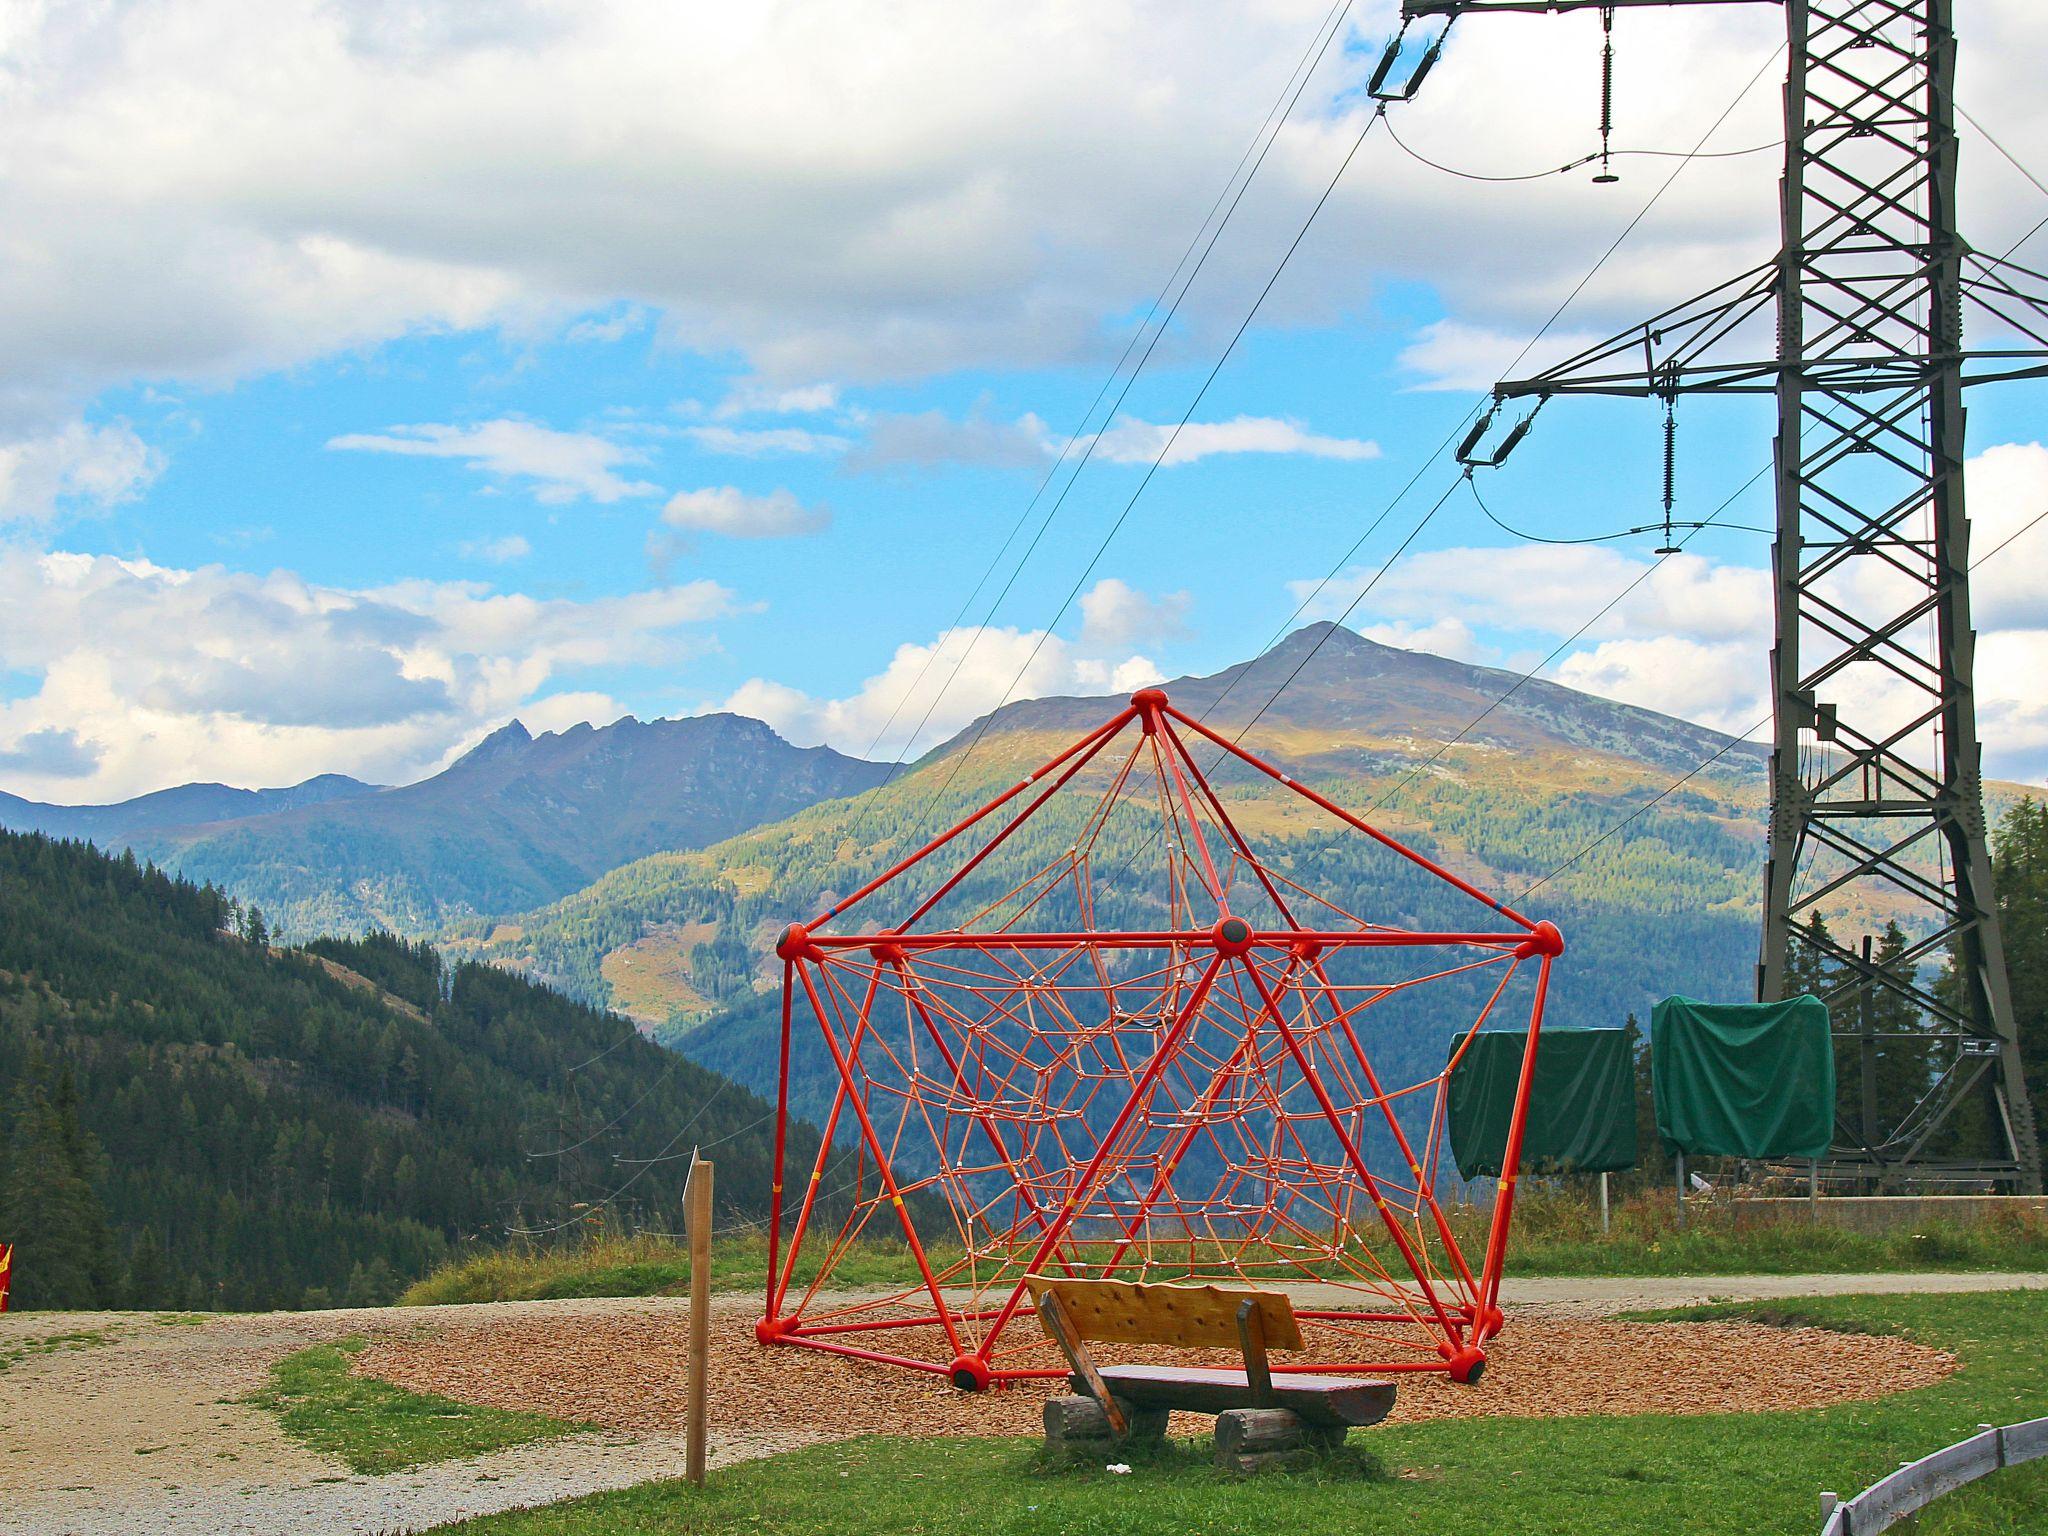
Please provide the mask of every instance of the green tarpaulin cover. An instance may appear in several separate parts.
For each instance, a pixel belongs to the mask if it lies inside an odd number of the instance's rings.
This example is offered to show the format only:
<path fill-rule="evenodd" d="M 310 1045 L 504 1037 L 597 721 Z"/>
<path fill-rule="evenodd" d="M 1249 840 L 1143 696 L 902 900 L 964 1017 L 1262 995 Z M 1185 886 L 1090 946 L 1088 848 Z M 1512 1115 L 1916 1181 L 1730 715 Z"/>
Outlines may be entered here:
<path fill-rule="evenodd" d="M 1817 998 L 1805 996 L 1774 1004 L 1714 1005 L 1674 996 L 1655 1005 L 1652 1028 L 1652 1078 L 1658 1131 L 1667 1143 L 1689 1155 L 1813 1158 L 1827 1155 L 1833 1136 L 1836 1083 L 1828 1011 Z"/>
<path fill-rule="evenodd" d="M 1631 1168 L 1638 1158 L 1631 1058 L 1624 1029 L 1553 1029 L 1541 1030 L 1520 1167 L 1527 1173 L 1596 1172 Z M 1474 1037 L 1449 1077 L 1449 1135 L 1460 1174 L 1466 1178 L 1500 1173 L 1523 1057 L 1524 1036 L 1517 1032 L 1483 1032 Z"/>

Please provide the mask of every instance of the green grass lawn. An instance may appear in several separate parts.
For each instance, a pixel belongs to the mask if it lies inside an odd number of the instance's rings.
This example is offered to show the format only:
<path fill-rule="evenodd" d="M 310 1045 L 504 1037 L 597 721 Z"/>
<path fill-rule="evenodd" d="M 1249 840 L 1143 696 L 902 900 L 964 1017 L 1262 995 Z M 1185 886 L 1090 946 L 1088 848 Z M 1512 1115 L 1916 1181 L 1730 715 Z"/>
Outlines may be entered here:
<path fill-rule="evenodd" d="M 747 1532 L 914 1536 L 1112 1532 L 1122 1536 L 1310 1536 L 1397 1530 L 1452 1536 L 1567 1533 L 1572 1536 L 1766 1536 L 1817 1531 L 1820 1489 L 1852 1495 L 1898 1465 L 1972 1433 L 1979 1422 L 2008 1422 L 2048 1413 L 2040 1340 L 2048 1330 L 2048 1294 L 1831 1297 L 1773 1309 L 1771 1320 L 1903 1334 L 1957 1352 L 1963 1367 L 1941 1384 L 1886 1399 L 1790 1414 L 1440 1421 L 1355 1432 L 1344 1452 L 1310 1469 L 1236 1481 L 1211 1469 L 1205 1441 L 1181 1441 L 1122 1475 L 1099 1464 L 1051 1465 L 1032 1441 L 866 1438 L 797 1452 L 715 1473 L 705 1492 L 666 1482 L 445 1528 L 469 1536 L 719 1536 Z M 2031 1468 L 2004 1473 L 1923 1520 L 1922 1533 L 1957 1536 L 2048 1530 L 2048 1480 Z M 1677 1316 L 1760 1316 L 1754 1308 L 1695 1309 Z"/>
<path fill-rule="evenodd" d="M 374 1474 L 495 1450 L 590 1428 L 536 1414 L 469 1405 L 436 1396 L 419 1394 L 349 1372 L 353 1356 L 365 1348 L 366 1340 L 355 1338 L 296 1351 L 273 1366 L 269 1385 L 243 1401 L 275 1412 L 287 1433 L 317 1452 L 339 1458 L 355 1472 Z"/>
<path fill-rule="evenodd" d="M 1796 1274 L 1949 1270 L 2048 1270 L 2048 1220 L 2022 1212 L 1965 1226 L 1932 1222 L 1919 1229 L 1870 1235 L 1802 1222 L 1741 1228 L 1724 1212 L 1701 1206 L 1681 1230 L 1668 1196 L 1638 1196 L 1618 1203 L 1612 1233 L 1602 1234 L 1594 1205 L 1576 1194 L 1535 1191 L 1518 1205 L 1506 1270 L 1515 1276 Z M 688 1277 L 687 1250 L 669 1238 L 600 1233 L 566 1246 L 488 1248 L 459 1257 L 406 1290 L 401 1305 L 657 1294 L 684 1290 Z M 907 1247 L 901 1242 L 867 1241 L 851 1245 L 834 1272 L 834 1286 L 847 1289 L 915 1284 L 918 1277 Z M 719 1289 L 759 1289 L 767 1267 L 767 1242 L 759 1234 L 722 1240 L 714 1247 L 713 1282 Z M 1448 1213 L 1467 1253 L 1483 1252 L 1487 1210 L 1459 1206 Z M 936 1243 L 928 1252 L 936 1268 L 957 1260 L 958 1250 Z M 806 1262 L 799 1262 L 798 1285 L 810 1277 Z M 799 1261 L 813 1260 L 819 1245 L 813 1244 Z"/>

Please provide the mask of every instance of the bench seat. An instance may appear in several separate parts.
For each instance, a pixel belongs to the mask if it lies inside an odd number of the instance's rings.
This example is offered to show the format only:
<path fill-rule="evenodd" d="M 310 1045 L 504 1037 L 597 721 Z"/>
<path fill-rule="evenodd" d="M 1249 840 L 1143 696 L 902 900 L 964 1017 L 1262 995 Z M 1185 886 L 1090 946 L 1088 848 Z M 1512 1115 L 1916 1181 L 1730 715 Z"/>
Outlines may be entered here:
<path fill-rule="evenodd" d="M 1246 1372 L 1239 1370 L 1133 1364 L 1103 1367 L 1100 1374 L 1112 1393 L 1137 1408 L 1168 1408 L 1212 1414 L 1257 1406 Z M 1300 1373 L 1273 1374 L 1269 1406 L 1290 1410 L 1308 1425 L 1360 1427 L 1378 1423 L 1392 1410 L 1396 1387 L 1389 1381 Z M 1086 1394 L 1088 1387 L 1078 1374 L 1072 1378 L 1073 1390 Z"/>

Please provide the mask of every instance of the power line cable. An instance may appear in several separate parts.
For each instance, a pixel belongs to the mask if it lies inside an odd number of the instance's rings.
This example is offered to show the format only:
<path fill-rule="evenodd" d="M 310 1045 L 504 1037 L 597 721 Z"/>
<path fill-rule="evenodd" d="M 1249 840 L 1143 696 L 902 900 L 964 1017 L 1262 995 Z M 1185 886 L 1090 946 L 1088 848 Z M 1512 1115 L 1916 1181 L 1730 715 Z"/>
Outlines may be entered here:
<path fill-rule="evenodd" d="M 903 742 L 882 783 L 869 790 L 847 838 L 853 839 L 881 792 L 887 789 L 962 669 L 980 636 L 1001 606 L 1063 504 L 1100 437 L 1145 366 L 1227 226 L 1344 22 L 1355 0 L 1338 0 L 1311 42 L 1151 306 L 1004 541 L 963 603 L 948 632 L 955 632 L 1063 466 L 1142 338 L 1151 331 L 1150 341 L 1052 507 L 991 604 L 981 626 L 968 639 L 946 679 Z M 935 645 L 868 748 L 873 752 L 928 674 L 943 645 Z M 1162 317 L 1159 312 L 1199 245 L 1202 253 Z"/>
<path fill-rule="evenodd" d="M 924 825 L 932 808 L 943 798 L 985 735 L 988 728 L 1035 661 L 1051 631 L 1068 610 L 1153 479 L 1284 272 L 1375 125 L 1385 116 L 1384 106 L 1362 128 L 1218 358 L 1082 570 L 1046 625 L 1042 627 L 1029 653 L 995 705 L 983 718 L 966 748 L 954 758 L 945 781 L 935 789 L 918 813 L 918 825 Z"/>
<path fill-rule="evenodd" d="M 1687 528 L 1696 531 L 1711 526 L 1721 529 L 1771 535 L 1776 530 L 1748 525 L 1721 523 L 1712 519 L 1695 522 L 1652 523 L 1604 534 L 1566 538 L 1535 534 L 1513 527 L 1497 516 L 1479 493 L 1474 478 L 1467 476 L 1466 484 L 1475 502 L 1488 520 L 1503 531 L 1518 539 L 1532 543 L 1550 545 L 1584 545 L 1611 542 L 1667 528 Z"/>
<path fill-rule="evenodd" d="M 1696 141 L 1693 154 L 1682 160 L 1561 301 L 1503 371 L 1506 376 L 1514 372 L 1665 195 L 1685 169 L 1755 87 L 1783 51 L 1785 44 L 1778 45 Z M 1358 548 L 1385 517 L 1384 511 L 1298 605 L 1260 654 L 1265 655 L 1322 594 L 1354 556 Z M 1434 464 L 1481 408 L 1476 403 L 1437 446 L 1423 467 Z M 1246 666 L 1202 713 L 1205 720 L 1250 670 Z M 1332 631 L 1325 631 L 1304 659 L 1303 666 L 1319 651 Z M 1395 496 L 1396 505 L 1422 476 L 1420 470 Z M 1260 718 L 1278 697 L 1278 689 L 1253 718 Z M 1241 729 L 1232 740 L 1241 741 L 1244 733 Z M 1300 665 L 1287 681 L 1300 674 Z"/>
<path fill-rule="evenodd" d="M 1739 735 L 1731 736 L 1726 743 L 1628 815 L 1602 831 L 1557 865 L 1524 887 L 1517 895 L 1518 902 L 1564 873 L 1740 745 L 1751 744 L 1748 739 L 1772 720 L 1773 711 L 1767 712 Z M 1971 561 L 1968 570 L 1973 571 L 2034 527 L 2048 520 L 2048 508 L 2045 508 L 1998 545 Z"/>
<path fill-rule="evenodd" d="M 1734 150 L 1693 152 L 1645 149 L 1626 149 L 1607 152 L 1594 151 L 1559 165 L 1524 173 L 1493 174 L 1468 171 L 1444 164 L 1418 151 L 1401 138 L 1390 122 L 1388 126 L 1389 136 L 1406 155 L 1429 168 L 1457 178 L 1486 183 L 1511 183 L 1541 180 L 1565 174 L 1593 163 L 1624 156 L 1702 159 L 1735 158 L 1782 148 L 1783 140 L 1778 140 Z"/>

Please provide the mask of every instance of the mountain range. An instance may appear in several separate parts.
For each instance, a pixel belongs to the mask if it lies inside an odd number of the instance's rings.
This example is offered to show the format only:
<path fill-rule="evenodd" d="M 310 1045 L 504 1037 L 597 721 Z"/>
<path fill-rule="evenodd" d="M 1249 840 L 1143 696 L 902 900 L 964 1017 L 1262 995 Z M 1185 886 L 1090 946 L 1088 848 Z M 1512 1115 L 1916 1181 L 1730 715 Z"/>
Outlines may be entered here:
<path fill-rule="evenodd" d="M 885 769 L 825 748 L 796 748 L 755 719 L 727 714 L 645 722 L 629 717 L 601 729 L 584 724 L 535 737 L 517 720 L 499 729 L 439 774 L 402 788 L 381 788 L 331 774 L 289 789 L 251 791 L 189 784 L 113 805 L 65 808 L 0 796 L 0 826 L 127 847 L 197 881 L 209 881 L 264 910 L 274 930 L 290 936 L 384 928 L 407 934 L 427 933 L 458 917 L 523 911 L 564 896 L 623 863 L 654 851 L 701 847 L 830 797 L 854 793 L 879 781 Z"/>
<path fill-rule="evenodd" d="M 1007 703 L 898 771 L 822 748 L 795 748 L 761 722 L 727 714 L 531 734 L 515 721 L 424 782 L 383 790 L 332 775 L 285 791 L 188 786 L 108 807 L 64 808 L 0 799 L 0 823 L 118 843 L 259 906 L 287 936 L 381 928 L 450 941 L 459 952 L 523 971 L 675 1039 L 748 1002 L 774 979 L 768 941 L 779 926 L 880 869 L 1122 706 L 1121 697 L 1053 697 Z M 1507 672 L 1380 644 L 1336 625 L 1304 627 L 1255 660 L 1164 685 L 1176 704 L 1486 887 L 1508 894 L 1541 880 L 1544 905 L 1579 917 L 1579 950 L 1612 948 L 1612 964 L 1585 972 L 1589 1008 L 1630 1010 L 1669 990 L 1741 994 L 1753 955 L 1767 788 L 1766 749 L 1682 720 Z M 1218 783 L 1243 819 L 1284 840 L 1307 830 L 1272 786 L 1226 769 Z M 1351 868 L 1335 874 L 1368 900 L 1373 875 Z M 2017 788 L 1991 786 L 1994 812 Z"/>

